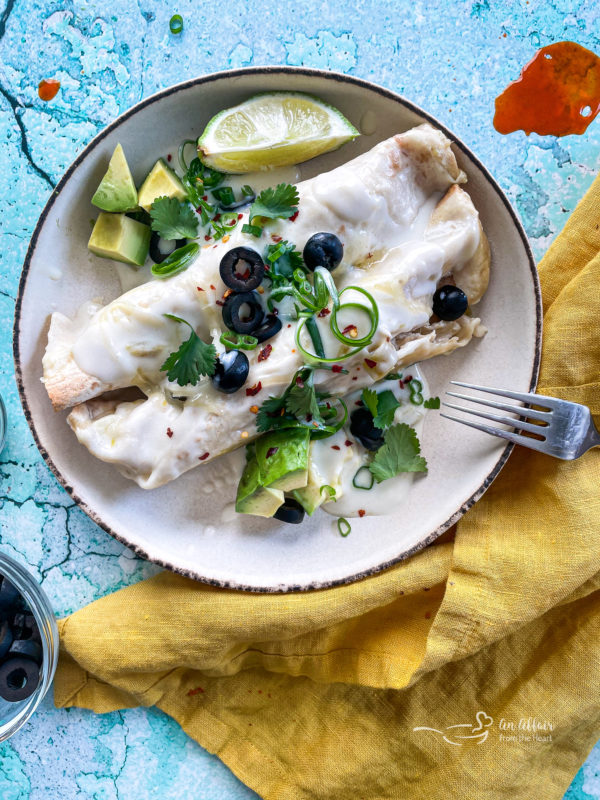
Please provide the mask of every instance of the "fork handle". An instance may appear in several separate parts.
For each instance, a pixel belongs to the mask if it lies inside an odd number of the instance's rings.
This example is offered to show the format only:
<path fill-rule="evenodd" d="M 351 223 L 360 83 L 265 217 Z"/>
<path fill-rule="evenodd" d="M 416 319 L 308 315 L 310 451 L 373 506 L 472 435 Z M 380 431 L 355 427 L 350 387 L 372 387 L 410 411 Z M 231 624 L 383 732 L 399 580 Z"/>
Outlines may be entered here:
<path fill-rule="evenodd" d="M 596 428 L 594 423 L 591 422 L 584 445 L 586 449 L 582 452 L 587 452 L 588 450 L 598 446 L 600 446 L 600 434 Z"/>

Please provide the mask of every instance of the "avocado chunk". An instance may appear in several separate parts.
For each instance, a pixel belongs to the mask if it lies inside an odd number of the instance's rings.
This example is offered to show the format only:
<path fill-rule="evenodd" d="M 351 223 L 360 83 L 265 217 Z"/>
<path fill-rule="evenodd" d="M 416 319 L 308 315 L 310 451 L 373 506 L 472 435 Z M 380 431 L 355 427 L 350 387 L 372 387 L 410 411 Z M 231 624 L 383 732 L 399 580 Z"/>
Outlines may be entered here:
<path fill-rule="evenodd" d="M 138 208 L 138 194 L 121 144 L 117 144 L 109 163 L 108 169 L 101 181 L 92 199 L 92 204 L 107 212 L 127 212 Z"/>
<path fill-rule="evenodd" d="M 265 517 L 272 517 L 277 510 L 284 502 L 284 493 L 279 490 L 261 486 L 259 466 L 255 458 L 251 458 L 247 463 L 238 486 L 235 508 L 238 513 L 250 514 Z"/>
<path fill-rule="evenodd" d="M 290 491 L 306 486 L 308 478 L 308 461 L 310 432 L 307 427 L 269 433 L 259 438 L 256 443 L 256 458 L 258 463 L 260 475 L 260 481 L 263 486 L 284 491 Z"/>
<path fill-rule="evenodd" d="M 88 249 L 100 257 L 112 259 L 133 265 L 142 266 L 145 262 L 148 255 L 151 232 L 150 227 L 128 217 L 124 213 L 116 214 L 101 212 L 97 219 L 88 243 Z"/>
<path fill-rule="evenodd" d="M 336 492 L 335 499 L 339 499 L 342 495 L 342 489 L 340 477 L 343 465 L 349 456 L 348 447 L 338 451 L 332 451 L 329 444 L 325 444 L 325 440 L 316 440 L 310 443 L 307 485 L 293 491 L 292 496 L 302 505 L 306 512 L 310 515 L 324 503 L 333 500 L 327 491 L 321 492 L 321 486 L 331 486 Z"/>
<path fill-rule="evenodd" d="M 162 158 L 157 161 L 139 189 L 138 198 L 139 205 L 148 212 L 149 212 L 153 202 L 159 197 L 165 196 L 182 200 L 186 199 L 187 195 L 181 180 Z"/>

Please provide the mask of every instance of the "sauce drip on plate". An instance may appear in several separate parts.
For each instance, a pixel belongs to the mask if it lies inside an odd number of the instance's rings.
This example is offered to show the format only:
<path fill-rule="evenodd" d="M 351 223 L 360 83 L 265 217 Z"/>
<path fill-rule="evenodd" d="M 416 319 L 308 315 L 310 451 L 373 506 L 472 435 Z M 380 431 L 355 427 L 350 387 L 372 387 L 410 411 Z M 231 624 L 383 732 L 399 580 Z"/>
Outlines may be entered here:
<path fill-rule="evenodd" d="M 43 79 L 38 86 L 38 94 L 41 99 L 47 102 L 53 99 L 56 95 L 60 87 L 60 81 L 53 79 Z"/>
<path fill-rule="evenodd" d="M 524 67 L 518 80 L 514 81 L 496 98 L 495 107 L 494 126 L 499 133 L 507 134 L 522 129 L 528 135 L 532 132 L 542 135 L 564 136 L 570 134 L 582 134 L 600 111 L 600 58 L 593 52 L 573 42 L 564 41 L 552 44 L 539 50 L 531 61 Z"/>

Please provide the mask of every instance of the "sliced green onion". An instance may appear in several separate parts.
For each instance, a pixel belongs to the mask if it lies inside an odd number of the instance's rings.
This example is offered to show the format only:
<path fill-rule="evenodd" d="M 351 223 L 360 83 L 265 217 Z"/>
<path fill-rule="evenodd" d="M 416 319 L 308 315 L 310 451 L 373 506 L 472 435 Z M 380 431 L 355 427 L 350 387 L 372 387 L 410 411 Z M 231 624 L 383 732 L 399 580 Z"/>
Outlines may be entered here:
<path fill-rule="evenodd" d="M 424 397 L 422 393 L 423 386 L 422 382 L 417 379 L 413 379 L 413 380 L 409 382 L 410 398 L 410 402 L 415 405 L 422 405 L 424 402 Z"/>
<path fill-rule="evenodd" d="M 329 500 L 337 501 L 336 490 L 332 486 L 328 485 L 322 485 L 319 490 L 319 493 L 322 494 L 325 492 L 328 496 Z M 325 501 L 327 503 L 327 497 Z"/>
<path fill-rule="evenodd" d="M 256 237 L 260 237 L 262 233 L 262 229 L 260 226 L 249 224 L 244 224 L 242 228 L 242 232 Z"/>
<path fill-rule="evenodd" d="M 182 141 L 179 147 L 178 152 L 178 160 L 181 168 L 183 172 L 188 172 L 189 167 L 185 159 L 184 154 L 186 146 L 190 144 L 194 146 L 195 152 L 197 152 L 196 145 L 196 141 L 189 139 Z"/>
<path fill-rule="evenodd" d="M 322 359 L 326 358 L 321 337 L 318 326 L 314 317 L 314 314 L 306 319 L 306 328 L 311 338 L 314 350 L 317 356 Z"/>
<path fill-rule="evenodd" d="M 169 26 L 171 33 L 176 34 L 180 34 L 183 30 L 184 25 L 182 16 L 178 14 L 174 14 L 170 19 Z"/>
<path fill-rule="evenodd" d="M 230 186 L 226 186 L 217 188 L 212 191 L 213 196 L 224 206 L 229 206 L 235 202 L 235 198 L 233 190 Z"/>
<path fill-rule="evenodd" d="M 338 531 L 342 537 L 348 536 L 351 531 L 351 526 L 347 519 L 340 517 L 337 522 Z"/>
<path fill-rule="evenodd" d="M 409 399 L 412 404 L 417 405 L 422 405 L 424 402 L 424 397 L 422 394 L 417 392 L 418 393 L 411 394 Z"/>
<path fill-rule="evenodd" d="M 409 382 L 409 385 L 411 392 L 418 393 L 422 392 L 423 386 L 422 382 L 417 379 L 413 379 L 413 380 Z"/>
<path fill-rule="evenodd" d="M 243 185 L 241 189 L 241 192 L 243 196 L 247 197 L 251 196 L 255 194 L 254 191 L 251 186 L 247 185 Z"/>
<path fill-rule="evenodd" d="M 151 270 L 152 275 L 158 278 L 165 278 L 170 277 L 182 271 L 187 268 L 197 255 L 200 249 L 197 243 L 193 242 L 185 245 L 175 250 L 164 260 L 159 264 L 153 264 Z"/>
<path fill-rule="evenodd" d="M 372 489 L 375 479 L 368 466 L 363 465 L 358 469 L 353 478 L 352 484 L 356 489 L 368 490 Z M 364 477 L 359 477 L 362 473 Z"/>
<path fill-rule="evenodd" d="M 388 380 L 390 381 L 397 380 L 401 380 L 402 378 L 402 373 L 390 373 L 384 377 L 384 380 Z"/>
<path fill-rule="evenodd" d="M 221 334 L 220 338 L 220 342 L 227 347 L 236 349 L 251 350 L 255 349 L 258 344 L 258 339 L 255 337 L 250 335 L 240 334 L 232 331 L 228 331 Z"/>

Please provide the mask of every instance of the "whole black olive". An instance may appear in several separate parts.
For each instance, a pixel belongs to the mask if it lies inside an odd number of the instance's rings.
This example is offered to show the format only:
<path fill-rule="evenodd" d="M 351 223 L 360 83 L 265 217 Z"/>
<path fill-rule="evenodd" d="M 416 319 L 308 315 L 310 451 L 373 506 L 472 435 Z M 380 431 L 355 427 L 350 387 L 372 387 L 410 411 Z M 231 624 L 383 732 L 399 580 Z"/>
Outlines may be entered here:
<path fill-rule="evenodd" d="M 279 507 L 273 516 L 276 519 L 283 522 L 293 524 L 298 524 L 303 521 L 305 514 L 305 509 L 295 499 L 286 499 L 284 503 Z"/>
<path fill-rule="evenodd" d="M 367 450 L 374 451 L 383 445 L 384 441 L 383 431 L 375 426 L 371 412 L 367 408 L 361 407 L 352 412 L 350 418 L 351 422 L 350 429 L 351 432 Z"/>
<path fill-rule="evenodd" d="M 255 291 L 249 292 L 232 293 L 225 301 L 222 311 L 223 320 L 225 324 L 229 329 L 241 334 L 251 334 L 262 324 L 264 317 L 264 313 L 259 296 Z M 245 304 L 249 310 L 244 316 L 240 316 L 241 309 Z"/>
<path fill-rule="evenodd" d="M 303 259 L 307 268 L 313 272 L 319 265 L 332 272 L 341 262 L 343 257 L 343 246 L 338 237 L 331 233 L 325 232 L 319 232 L 310 237 L 306 243 L 303 252 Z"/>
<path fill-rule="evenodd" d="M 264 278 L 265 266 L 261 257 L 255 250 L 245 247 L 235 247 L 227 252 L 223 257 L 220 263 L 220 275 L 226 286 L 237 292 L 251 291 L 259 286 Z"/>
<path fill-rule="evenodd" d="M 275 336 L 282 328 L 282 323 L 280 319 L 272 314 L 267 315 L 263 324 L 254 331 L 253 334 L 257 339 L 259 344 Z"/>
<path fill-rule="evenodd" d="M 171 240 L 165 240 L 160 237 L 159 234 L 153 231 L 151 237 L 149 247 L 149 254 L 152 261 L 157 264 L 161 263 L 176 249 L 185 245 L 187 240 L 183 239 L 179 239 L 174 242 L 174 246 L 166 252 L 163 252 L 160 247 L 161 241 L 173 241 Z"/>
<path fill-rule="evenodd" d="M 15 657 L 7 660 L 0 666 L 0 697 L 9 702 L 17 702 L 28 698 L 35 692 L 40 680 L 40 671 L 38 665 L 29 658 Z"/>
<path fill-rule="evenodd" d="M 229 394 L 238 391 L 243 385 L 248 377 L 249 369 L 249 362 L 247 356 L 242 351 L 236 350 L 231 350 L 220 356 L 217 362 L 215 372 L 212 378 L 213 386 L 219 391 Z"/>
<path fill-rule="evenodd" d="M 445 285 L 436 290 L 433 297 L 433 311 L 441 320 L 452 321 L 461 317 L 467 309 L 468 305 L 468 299 L 465 293 L 459 287 L 451 285 Z"/>

